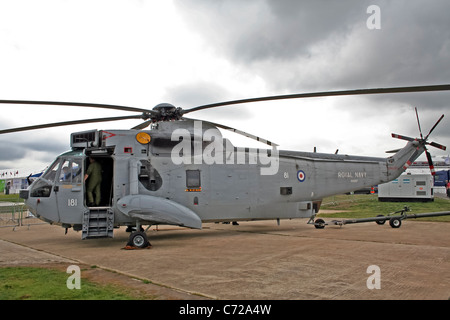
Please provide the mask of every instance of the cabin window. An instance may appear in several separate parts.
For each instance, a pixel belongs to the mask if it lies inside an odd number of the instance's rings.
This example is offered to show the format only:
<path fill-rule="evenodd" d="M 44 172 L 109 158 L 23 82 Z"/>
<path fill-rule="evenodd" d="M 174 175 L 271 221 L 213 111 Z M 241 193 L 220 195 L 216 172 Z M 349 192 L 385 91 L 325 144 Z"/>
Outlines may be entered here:
<path fill-rule="evenodd" d="M 197 188 L 201 187 L 200 174 L 200 170 L 186 170 L 186 187 L 189 188 Z"/>
<path fill-rule="evenodd" d="M 141 159 L 141 164 L 139 174 L 139 181 L 143 184 L 146 189 L 152 191 L 156 191 L 161 187 L 163 182 L 161 177 L 158 171 L 151 165 L 150 161 L 142 160 Z"/>

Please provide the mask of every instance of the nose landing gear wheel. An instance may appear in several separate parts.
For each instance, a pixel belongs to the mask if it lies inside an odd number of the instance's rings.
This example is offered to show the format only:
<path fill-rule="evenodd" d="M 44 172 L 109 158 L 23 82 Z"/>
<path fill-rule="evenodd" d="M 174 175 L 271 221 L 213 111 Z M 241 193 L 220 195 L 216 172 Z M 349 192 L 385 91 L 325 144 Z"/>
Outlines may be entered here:
<path fill-rule="evenodd" d="M 127 246 L 137 248 L 146 248 L 150 246 L 151 246 L 146 234 L 145 233 L 145 232 L 138 231 L 136 232 L 131 233 Z"/>

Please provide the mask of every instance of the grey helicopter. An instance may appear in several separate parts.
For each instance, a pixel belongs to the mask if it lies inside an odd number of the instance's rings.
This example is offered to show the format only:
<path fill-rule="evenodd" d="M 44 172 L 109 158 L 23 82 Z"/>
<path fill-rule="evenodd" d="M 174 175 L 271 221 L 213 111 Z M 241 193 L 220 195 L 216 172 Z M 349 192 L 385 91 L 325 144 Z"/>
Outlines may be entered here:
<path fill-rule="evenodd" d="M 278 150 L 278 144 L 243 131 L 213 122 L 188 118 L 184 115 L 196 111 L 230 105 L 263 101 L 334 96 L 439 91 L 450 90 L 450 85 L 421 86 L 348 90 L 292 94 L 227 101 L 184 109 L 163 102 L 150 110 L 126 106 L 71 102 L 8 100 L 0 100 L 1 104 L 70 106 L 112 109 L 140 113 L 126 116 L 76 120 L 0 130 L 0 134 L 80 124 L 133 119 L 145 121 L 128 130 L 91 130 L 71 133 L 70 150 L 58 156 L 45 172 L 20 194 L 30 211 L 43 221 L 82 232 L 81 239 L 113 237 L 114 228 L 125 226 L 130 233 L 128 246 L 144 248 L 149 246 L 149 241 L 143 226 L 171 225 L 201 230 L 203 223 L 220 222 L 306 218 L 313 224 L 323 198 L 385 183 L 398 178 L 424 151 L 432 171 L 433 163 L 427 145 L 445 150 L 445 146 L 427 140 L 444 116 L 439 118 L 426 136 L 422 134 L 417 110 L 420 137 L 412 138 L 392 133 L 392 137 L 407 141 L 406 145 L 388 157 L 376 157 L 296 151 Z M 264 149 L 235 147 L 228 139 L 223 138 L 218 128 L 231 131 L 266 144 L 269 148 Z M 88 188 L 92 163 L 101 168 L 96 189 Z"/>

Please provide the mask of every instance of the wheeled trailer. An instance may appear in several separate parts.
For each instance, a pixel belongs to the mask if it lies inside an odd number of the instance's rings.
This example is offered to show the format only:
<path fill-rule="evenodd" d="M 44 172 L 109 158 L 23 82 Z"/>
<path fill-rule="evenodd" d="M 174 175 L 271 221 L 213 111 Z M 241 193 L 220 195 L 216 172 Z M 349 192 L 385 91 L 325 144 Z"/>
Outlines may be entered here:
<path fill-rule="evenodd" d="M 398 228 L 402 225 L 402 220 L 414 218 L 431 217 L 450 215 L 450 211 L 436 212 L 413 214 L 404 214 L 411 210 L 405 206 L 402 210 L 391 213 L 387 215 L 379 215 L 375 217 L 353 219 L 333 220 L 329 222 L 325 222 L 324 220 L 319 218 L 314 221 L 314 216 L 308 222 L 308 224 L 312 224 L 318 229 L 323 229 L 327 225 L 338 225 L 340 226 L 348 224 L 360 223 L 371 222 L 375 222 L 380 225 L 382 225 L 388 220 L 391 227 L 394 228 Z"/>

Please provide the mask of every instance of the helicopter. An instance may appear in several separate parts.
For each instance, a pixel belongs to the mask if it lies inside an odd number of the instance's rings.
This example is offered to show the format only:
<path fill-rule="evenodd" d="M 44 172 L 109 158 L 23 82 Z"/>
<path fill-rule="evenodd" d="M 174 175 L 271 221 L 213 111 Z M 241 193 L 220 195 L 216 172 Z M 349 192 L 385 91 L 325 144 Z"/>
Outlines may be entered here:
<path fill-rule="evenodd" d="M 16 100 L 0 100 L 0 104 L 19 104 L 88 107 L 138 112 L 132 115 L 67 121 L 0 130 L 1 134 L 79 124 L 134 119 L 145 121 L 128 130 L 91 130 L 71 133 L 70 150 L 58 156 L 45 172 L 26 189 L 20 191 L 20 196 L 34 215 L 43 221 L 82 232 L 81 239 L 113 238 L 114 229 L 125 225 L 130 234 L 127 246 L 146 249 L 150 244 L 143 226 L 171 225 L 201 230 L 203 223 L 266 220 L 306 218 L 314 222 L 323 198 L 385 183 L 397 178 L 425 151 L 431 171 L 433 164 L 427 145 L 445 150 L 445 146 L 427 140 L 444 116 L 440 117 L 426 136 L 422 134 L 417 108 L 416 113 L 420 137 L 413 138 L 396 134 L 391 136 L 408 142 L 403 148 L 392 151 L 393 155 L 386 157 L 375 157 L 298 151 L 278 150 L 278 144 L 238 129 L 212 122 L 184 117 L 189 113 L 201 110 L 239 104 L 273 100 L 294 99 L 333 96 L 419 92 L 450 90 L 450 85 L 423 86 L 346 90 L 271 96 L 221 102 L 185 109 L 166 103 L 159 104 L 151 110 L 126 106 L 90 103 Z M 263 149 L 235 147 L 228 139 L 223 138 L 218 128 L 231 131 L 266 144 L 269 148 Z M 89 167 L 96 161 L 101 167 L 101 182 L 95 196 L 95 202 L 88 200 Z"/>

